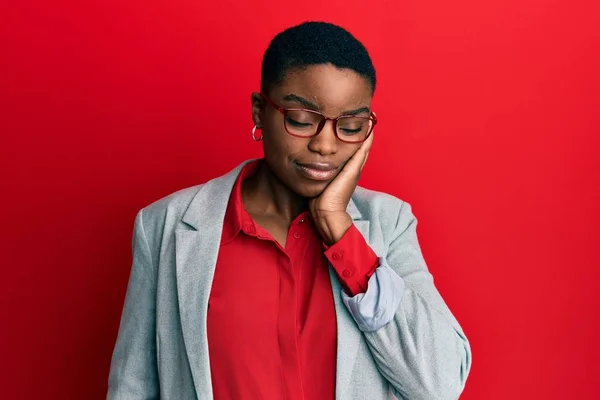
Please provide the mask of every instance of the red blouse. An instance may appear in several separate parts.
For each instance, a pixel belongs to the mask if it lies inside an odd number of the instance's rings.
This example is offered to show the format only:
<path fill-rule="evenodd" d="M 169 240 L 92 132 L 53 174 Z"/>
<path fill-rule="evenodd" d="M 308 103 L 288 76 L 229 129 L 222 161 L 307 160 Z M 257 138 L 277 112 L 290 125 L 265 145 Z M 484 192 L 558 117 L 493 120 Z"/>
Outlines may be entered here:
<path fill-rule="evenodd" d="M 309 212 L 302 213 L 291 223 L 284 248 L 279 245 L 266 230 L 254 222 L 242 205 L 241 182 L 256 172 L 259 165 L 258 161 L 246 164 L 234 186 L 225 217 L 220 248 L 209 301 L 207 332 L 214 400 L 276 399 L 299 400 L 333 400 L 335 395 L 336 355 L 336 316 L 328 266 L 330 262 L 347 293 L 354 295 L 365 291 L 368 279 L 378 265 L 378 258 L 353 225 L 338 242 L 329 247 L 325 247 L 311 220 Z"/>

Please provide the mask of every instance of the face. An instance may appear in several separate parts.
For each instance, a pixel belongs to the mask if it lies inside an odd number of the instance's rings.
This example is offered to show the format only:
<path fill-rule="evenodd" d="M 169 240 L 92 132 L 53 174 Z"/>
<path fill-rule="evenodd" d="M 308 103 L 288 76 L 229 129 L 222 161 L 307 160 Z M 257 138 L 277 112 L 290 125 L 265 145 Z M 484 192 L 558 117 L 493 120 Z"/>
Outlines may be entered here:
<path fill-rule="evenodd" d="M 252 110 L 254 122 L 262 127 L 264 157 L 270 168 L 280 181 L 298 195 L 309 198 L 318 196 L 337 175 L 361 145 L 361 143 L 344 143 L 337 138 L 332 121 L 327 121 L 320 133 L 312 138 L 295 137 L 287 133 L 284 124 L 284 115 L 265 101 L 260 95 L 255 93 L 252 98 Z M 368 117 L 372 98 L 372 89 L 369 81 L 352 70 L 340 69 L 328 64 L 296 69 L 287 72 L 282 83 L 266 93 L 273 102 L 283 108 L 302 108 L 313 109 L 328 117 L 333 118 L 365 108 L 362 115 Z"/>

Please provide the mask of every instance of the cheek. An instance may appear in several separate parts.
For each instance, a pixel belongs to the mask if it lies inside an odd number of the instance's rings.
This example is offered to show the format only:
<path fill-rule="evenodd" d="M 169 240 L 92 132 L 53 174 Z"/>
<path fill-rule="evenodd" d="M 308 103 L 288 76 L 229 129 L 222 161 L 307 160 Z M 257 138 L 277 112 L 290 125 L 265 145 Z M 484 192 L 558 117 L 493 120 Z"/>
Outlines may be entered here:
<path fill-rule="evenodd" d="M 360 148 L 360 146 L 357 146 L 354 148 L 349 149 L 347 155 L 346 153 L 344 159 L 346 160 L 345 163 L 349 161 L 358 151 Z"/>
<path fill-rule="evenodd" d="M 273 137 L 272 133 L 265 135 L 263 142 L 263 150 L 265 158 L 273 160 L 280 159 L 281 155 L 285 153 L 285 146 L 277 137 Z"/>
<path fill-rule="evenodd" d="M 288 158 L 294 158 L 294 155 L 301 153 L 303 149 L 306 145 L 290 136 L 285 132 L 276 132 L 270 131 L 265 134 L 263 141 L 263 149 L 265 157 L 274 160 L 278 160 L 278 163 L 284 162 Z"/>

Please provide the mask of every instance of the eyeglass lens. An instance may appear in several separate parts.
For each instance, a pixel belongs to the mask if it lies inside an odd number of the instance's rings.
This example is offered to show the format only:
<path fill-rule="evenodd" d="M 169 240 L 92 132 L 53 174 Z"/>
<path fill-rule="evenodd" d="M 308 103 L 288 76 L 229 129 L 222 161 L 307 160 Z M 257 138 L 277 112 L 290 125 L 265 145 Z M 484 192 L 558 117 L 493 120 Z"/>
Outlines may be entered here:
<path fill-rule="evenodd" d="M 289 133 L 300 136 L 311 136 L 316 134 L 324 118 L 322 115 L 304 110 L 288 110 L 286 114 L 285 121 L 286 128 Z M 370 118 L 362 117 L 348 116 L 339 118 L 336 125 L 337 135 L 342 139 L 346 141 L 364 141 L 372 129 L 373 122 Z"/>

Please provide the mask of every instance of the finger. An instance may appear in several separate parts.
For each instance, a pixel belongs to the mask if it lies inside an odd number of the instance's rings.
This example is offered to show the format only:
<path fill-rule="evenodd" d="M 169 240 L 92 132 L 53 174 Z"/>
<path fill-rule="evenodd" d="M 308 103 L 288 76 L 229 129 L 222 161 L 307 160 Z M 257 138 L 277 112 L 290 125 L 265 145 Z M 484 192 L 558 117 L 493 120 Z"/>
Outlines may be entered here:
<path fill-rule="evenodd" d="M 344 167 L 342 172 L 346 171 L 353 175 L 358 175 L 364 166 L 366 162 L 371 146 L 373 142 L 374 132 L 367 138 L 367 140 L 362 143 L 360 147 L 348 161 Z"/>
<path fill-rule="evenodd" d="M 372 145 L 374 136 L 374 131 L 361 145 L 355 153 L 352 158 L 358 158 L 362 161 L 366 154 L 370 149 Z"/>
<path fill-rule="evenodd" d="M 374 134 L 372 133 L 363 144 L 359 150 L 361 154 L 360 158 L 362 162 L 361 164 L 364 163 L 365 159 L 368 155 L 372 146 L 374 138 Z"/>
<path fill-rule="evenodd" d="M 362 170 L 366 164 L 370 152 L 367 152 L 367 153 L 364 158 L 363 162 L 361 166 L 361 172 Z"/>
<path fill-rule="evenodd" d="M 374 135 L 373 132 L 361 146 L 357 152 L 353 157 L 356 156 L 360 161 L 360 165 L 359 169 L 361 172 L 363 168 L 366 163 L 373 141 Z"/>
<path fill-rule="evenodd" d="M 361 145 L 358 151 L 361 152 L 368 152 L 370 149 L 372 145 L 374 138 L 374 132 L 372 132 L 369 136 Z"/>
<path fill-rule="evenodd" d="M 364 143 L 365 148 L 364 152 L 365 151 L 362 165 L 361 170 L 363 166 L 364 167 L 371 149 L 374 139 L 374 132 L 371 133 L 371 134 Z"/>

